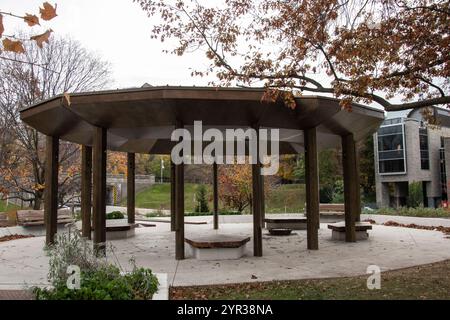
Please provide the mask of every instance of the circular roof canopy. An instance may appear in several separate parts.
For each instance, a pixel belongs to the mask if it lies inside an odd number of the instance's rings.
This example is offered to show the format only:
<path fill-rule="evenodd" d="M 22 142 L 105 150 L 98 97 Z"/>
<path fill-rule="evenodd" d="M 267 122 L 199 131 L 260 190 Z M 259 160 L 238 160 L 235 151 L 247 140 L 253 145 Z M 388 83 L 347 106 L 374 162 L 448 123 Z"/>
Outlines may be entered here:
<path fill-rule="evenodd" d="M 165 86 L 69 94 L 69 98 L 59 95 L 21 110 L 21 119 L 30 126 L 47 135 L 56 136 L 63 140 L 85 145 L 92 145 L 94 127 L 99 126 L 107 129 L 107 149 L 116 151 L 157 154 L 170 154 L 172 147 L 177 143 L 170 140 L 171 135 L 177 123 L 182 123 L 184 127 L 192 132 L 194 121 L 202 121 L 203 129 L 214 128 L 222 130 L 240 128 L 244 129 L 257 125 L 261 128 L 280 129 L 280 154 L 296 154 L 304 151 L 303 130 L 317 126 L 317 139 L 319 149 L 340 146 L 340 136 L 352 133 L 357 141 L 376 131 L 384 118 L 384 111 L 358 104 L 353 104 L 351 112 L 341 109 L 338 99 L 315 96 L 303 96 L 295 99 L 297 105 L 295 109 L 287 108 L 282 101 L 268 102 L 263 100 L 264 90 L 258 89 L 196 87 L 173 87 Z"/>

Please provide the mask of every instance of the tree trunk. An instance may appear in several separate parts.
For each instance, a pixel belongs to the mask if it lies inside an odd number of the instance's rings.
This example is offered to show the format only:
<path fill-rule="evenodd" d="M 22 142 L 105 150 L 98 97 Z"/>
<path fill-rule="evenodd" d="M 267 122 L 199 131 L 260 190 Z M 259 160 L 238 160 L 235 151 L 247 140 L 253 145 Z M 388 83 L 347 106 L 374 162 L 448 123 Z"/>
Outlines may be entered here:
<path fill-rule="evenodd" d="M 36 210 L 40 210 L 43 198 L 43 193 L 40 191 L 39 191 L 35 193 L 35 198 L 33 204 L 33 209 Z"/>

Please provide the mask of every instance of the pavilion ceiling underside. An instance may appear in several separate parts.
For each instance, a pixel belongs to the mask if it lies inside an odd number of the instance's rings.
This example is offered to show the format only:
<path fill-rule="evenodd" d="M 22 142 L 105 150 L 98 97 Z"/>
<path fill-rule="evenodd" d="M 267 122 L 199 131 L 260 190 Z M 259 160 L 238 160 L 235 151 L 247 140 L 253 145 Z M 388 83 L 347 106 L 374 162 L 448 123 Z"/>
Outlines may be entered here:
<path fill-rule="evenodd" d="M 98 126 L 108 128 L 108 149 L 126 152 L 168 154 L 175 143 L 169 139 L 177 122 L 184 123 L 186 129 L 192 133 L 194 121 L 202 121 L 203 132 L 210 128 L 216 128 L 223 132 L 227 129 L 246 128 L 256 124 L 263 128 L 273 128 L 280 129 L 280 153 L 298 153 L 304 151 L 303 133 L 302 129 L 317 127 L 319 149 L 340 145 L 340 135 L 353 133 L 356 141 L 374 132 L 383 120 L 383 113 L 356 104 L 351 113 L 341 109 L 337 100 L 328 98 L 306 97 L 297 99 L 297 107 L 294 111 L 279 103 L 261 102 L 261 92 L 220 92 L 220 94 L 208 91 L 188 92 L 187 98 L 183 97 L 182 92 L 173 91 L 168 93 L 139 91 L 119 94 L 111 93 L 102 95 L 80 94 L 72 96 L 70 106 L 60 96 L 22 111 L 21 116 L 27 124 L 48 135 L 59 136 L 61 139 L 86 145 L 92 145 L 93 127 Z"/>

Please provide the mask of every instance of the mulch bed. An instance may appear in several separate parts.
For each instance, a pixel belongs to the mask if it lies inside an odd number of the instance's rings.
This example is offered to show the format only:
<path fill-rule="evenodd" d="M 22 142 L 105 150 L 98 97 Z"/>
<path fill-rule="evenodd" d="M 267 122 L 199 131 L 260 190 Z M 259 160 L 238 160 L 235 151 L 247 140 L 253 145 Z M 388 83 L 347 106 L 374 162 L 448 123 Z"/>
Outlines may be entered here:
<path fill-rule="evenodd" d="M 0 237 L 0 242 L 4 242 L 19 239 L 35 237 L 32 235 L 23 235 L 15 234 L 13 235 L 9 235 Z"/>

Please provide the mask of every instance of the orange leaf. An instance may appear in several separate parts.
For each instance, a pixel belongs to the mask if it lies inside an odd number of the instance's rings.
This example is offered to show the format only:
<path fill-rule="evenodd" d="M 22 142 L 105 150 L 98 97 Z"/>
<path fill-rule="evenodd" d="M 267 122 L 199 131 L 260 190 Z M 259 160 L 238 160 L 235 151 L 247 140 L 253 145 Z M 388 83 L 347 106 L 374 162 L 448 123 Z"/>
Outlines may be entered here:
<path fill-rule="evenodd" d="M 2 43 L 5 51 L 8 51 L 18 53 L 24 53 L 25 51 L 25 50 L 21 41 L 13 41 L 9 39 L 5 38 L 6 39 L 3 39 Z"/>
<path fill-rule="evenodd" d="M 43 4 L 43 8 L 40 8 L 40 12 L 41 16 L 42 19 L 47 21 L 52 19 L 57 16 L 56 11 L 57 4 L 56 6 L 56 3 L 54 8 L 50 3 L 46 2 L 44 3 Z"/>
<path fill-rule="evenodd" d="M 24 18 L 24 21 L 31 27 L 35 25 L 40 25 L 39 23 L 39 19 L 36 15 L 26 14 Z"/>
<path fill-rule="evenodd" d="M 31 40 L 35 40 L 36 41 L 39 48 L 42 48 L 44 42 L 48 43 L 51 32 L 53 32 L 53 30 L 49 29 L 44 33 L 39 35 L 33 36 L 32 35 Z"/>
<path fill-rule="evenodd" d="M 3 21 L 3 17 L 0 13 L 0 39 L 4 31 Z"/>
<path fill-rule="evenodd" d="M 68 106 L 72 105 L 71 104 L 70 96 L 69 93 L 65 92 L 63 95 L 65 99 Z"/>

